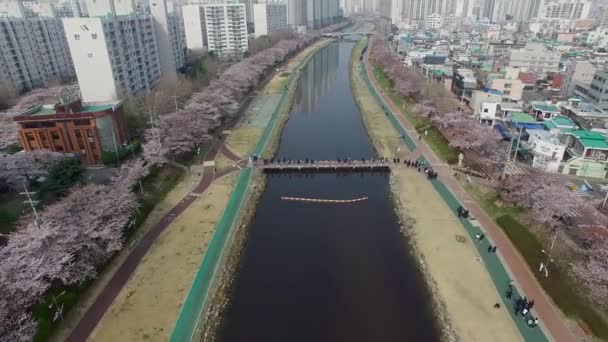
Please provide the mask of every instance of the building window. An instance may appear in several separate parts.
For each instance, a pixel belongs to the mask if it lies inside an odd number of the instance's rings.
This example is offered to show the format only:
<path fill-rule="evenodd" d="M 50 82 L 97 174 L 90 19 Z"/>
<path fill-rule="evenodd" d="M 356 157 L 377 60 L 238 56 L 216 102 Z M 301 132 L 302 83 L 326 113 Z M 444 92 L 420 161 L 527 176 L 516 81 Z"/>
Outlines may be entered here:
<path fill-rule="evenodd" d="M 504 88 L 511 88 L 512 86 L 512 84 L 510 83 L 506 83 L 504 86 Z"/>
<path fill-rule="evenodd" d="M 92 53 L 88 53 L 87 57 L 88 55 L 88 58 L 92 58 L 93 56 L 93 54 Z"/>
<path fill-rule="evenodd" d="M 97 39 L 97 34 L 93 33 L 94 34 L 91 34 L 92 39 L 95 40 Z"/>
<path fill-rule="evenodd" d="M 484 113 L 488 113 L 488 108 L 484 108 L 483 111 Z"/>
<path fill-rule="evenodd" d="M 508 90 L 505 90 L 504 93 L 505 95 L 509 95 L 512 93 Z"/>
<path fill-rule="evenodd" d="M 80 35 L 79 34 L 75 34 L 74 37 L 75 40 L 80 40 Z"/>

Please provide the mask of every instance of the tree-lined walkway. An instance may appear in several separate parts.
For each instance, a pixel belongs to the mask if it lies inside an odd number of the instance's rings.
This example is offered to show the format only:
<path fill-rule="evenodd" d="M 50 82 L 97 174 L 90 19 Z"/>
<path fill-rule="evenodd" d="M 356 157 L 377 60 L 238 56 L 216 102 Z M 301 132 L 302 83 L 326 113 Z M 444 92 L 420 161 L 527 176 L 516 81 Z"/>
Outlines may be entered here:
<path fill-rule="evenodd" d="M 451 167 L 436 167 L 439 176 L 449 191 L 462 203 L 467 203 L 467 208 L 477 220 L 482 228 L 497 247 L 504 265 L 510 272 L 517 286 L 527 297 L 535 300 L 534 310 L 538 315 L 546 333 L 556 341 L 576 341 L 575 337 L 568 328 L 564 317 L 544 292 L 525 262 L 504 232 L 475 202 L 453 176 Z M 366 53 L 364 60 L 367 75 L 384 103 L 391 111 L 404 131 L 416 131 L 413 126 L 399 115 L 400 109 L 394 104 L 389 96 L 381 91 L 381 87 L 375 77 L 372 66 Z M 424 141 L 417 141 L 412 155 L 424 155 L 431 165 L 447 165 L 444 161 L 440 160 L 437 156 Z"/>
<path fill-rule="evenodd" d="M 232 160 L 237 162 L 243 159 L 226 148 L 224 144 L 226 135 L 222 134 L 209 151 L 204 159 L 204 165 L 201 179 L 188 195 L 172 208 L 136 243 L 124 262 L 120 266 L 72 331 L 66 341 L 73 342 L 85 341 L 90 335 L 127 282 L 135 271 L 140 262 L 163 231 L 182 213 L 207 190 L 214 180 L 239 169 L 234 167 L 216 173 L 214 162 L 219 153 L 223 152 Z"/>

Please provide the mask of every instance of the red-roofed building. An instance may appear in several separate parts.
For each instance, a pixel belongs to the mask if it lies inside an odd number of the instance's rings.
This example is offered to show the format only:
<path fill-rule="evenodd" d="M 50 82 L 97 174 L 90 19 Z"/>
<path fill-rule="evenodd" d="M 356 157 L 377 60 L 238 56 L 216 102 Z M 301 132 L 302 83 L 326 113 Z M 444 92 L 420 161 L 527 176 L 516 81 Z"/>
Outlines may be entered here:
<path fill-rule="evenodd" d="M 520 80 L 524 83 L 525 86 L 533 86 L 535 85 L 538 78 L 536 74 L 527 72 L 520 72 L 518 78 Z"/>
<path fill-rule="evenodd" d="M 554 74 L 551 81 L 550 88 L 553 90 L 557 90 L 561 89 L 562 84 L 564 80 L 564 75 L 562 74 Z"/>
<path fill-rule="evenodd" d="M 97 164 L 102 163 L 102 152 L 113 151 L 119 146 L 126 141 L 126 125 L 123 115 L 122 102 L 92 103 L 82 103 L 80 99 L 65 104 L 43 105 L 34 107 L 13 118 L 19 126 L 19 137 L 21 145 L 27 151 L 42 149 L 47 149 L 52 151 L 77 154 L 85 164 Z"/>

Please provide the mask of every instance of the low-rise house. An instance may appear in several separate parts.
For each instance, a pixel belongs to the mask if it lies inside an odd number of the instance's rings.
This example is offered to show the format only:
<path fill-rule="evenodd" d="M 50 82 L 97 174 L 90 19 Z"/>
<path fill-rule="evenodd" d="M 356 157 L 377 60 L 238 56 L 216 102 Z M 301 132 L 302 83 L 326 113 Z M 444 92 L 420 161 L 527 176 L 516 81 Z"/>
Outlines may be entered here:
<path fill-rule="evenodd" d="M 530 104 L 530 114 L 540 121 L 549 119 L 553 119 L 556 116 L 561 114 L 561 112 L 557 106 L 552 103 L 548 103 L 544 101 L 532 101 Z"/>
<path fill-rule="evenodd" d="M 478 115 L 480 123 L 487 125 L 493 126 L 500 122 L 506 121 L 507 119 L 512 117 L 512 114 L 517 113 L 521 113 L 522 109 L 521 105 L 517 103 L 507 102 L 484 102 L 480 104 L 480 109 Z"/>
<path fill-rule="evenodd" d="M 566 149 L 563 162 L 560 166 L 559 173 L 588 177 L 605 178 L 607 173 L 608 163 L 608 142 L 606 142 L 606 135 L 600 132 L 581 130 L 565 132 L 562 138 L 566 145 Z"/>
<path fill-rule="evenodd" d="M 506 119 L 511 122 L 511 125 L 516 128 L 527 129 L 545 129 L 542 123 L 537 121 L 534 117 L 526 113 L 522 112 L 512 112 Z"/>
<path fill-rule="evenodd" d="M 533 155 L 532 166 L 546 172 L 554 173 L 558 172 L 560 166 L 563 159 L 566 148 L 566 144 L 559 140 L 558 136 L 554 133 L 545 130 L 533 129 L 529 129 L 527 132 L 529 136 L 528 143 L 531 146 Z"/>
<path fill-rule="evenodd" d="M 562 115 L 558 115 L 552 119 L 543 121 L 543 124 L 549 132 L 560 132 L 568 130 L 574 130 L 578 129 L 578 125 L 574 121 L 567 117 Z"/>
<path fill-rule="evenodd" d="M 115 152 L 127 139 L 126 124 L 123 115 L 122 102 L 92 103 L 83 103 L 79 99 L 68 103 L 60 103 L 53 105 L 46 105 L 36 106 L 16 116 L 13 120 L 19 124 L 19 138 L 21 146 L 27 151 L 45 149 L 57 152 L 77 154 L 85 164 L 102 164 L 104 152 Z"/>

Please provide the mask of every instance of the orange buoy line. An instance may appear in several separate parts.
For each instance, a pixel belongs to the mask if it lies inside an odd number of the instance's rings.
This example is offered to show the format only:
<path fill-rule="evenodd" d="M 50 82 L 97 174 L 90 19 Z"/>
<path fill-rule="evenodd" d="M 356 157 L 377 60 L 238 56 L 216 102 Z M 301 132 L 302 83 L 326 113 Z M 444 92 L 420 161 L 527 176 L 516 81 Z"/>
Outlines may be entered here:
<path fill-rule="evenodd" d="M 291 201 L 313 202 L 322 203 L 351 203 L 363 201 L 368 200 L 368 197 L 358 198 L 359 199 L 343 200 L 335 200 L 321 199 L 307 198 L 285 197 L 281 197 L 282 200 Z"/>

